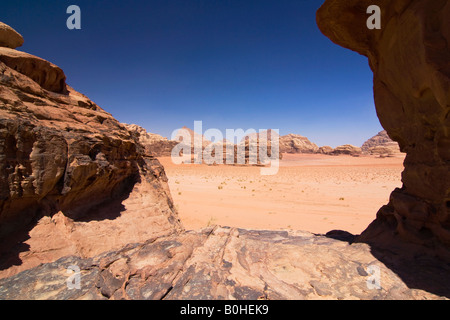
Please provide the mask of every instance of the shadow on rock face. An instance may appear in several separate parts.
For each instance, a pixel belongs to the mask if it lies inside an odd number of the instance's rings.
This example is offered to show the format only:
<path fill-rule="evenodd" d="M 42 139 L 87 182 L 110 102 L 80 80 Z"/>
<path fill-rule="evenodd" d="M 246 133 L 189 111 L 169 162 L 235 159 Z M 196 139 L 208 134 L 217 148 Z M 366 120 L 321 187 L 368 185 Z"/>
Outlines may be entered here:
<path fill-rule="evenodd" d="M 425 254 L 411 254 L 411 252 L 395 251 L 383 248 L 379 248 L 372 246 L 371 253 L 381 262 L 400 277 L 409 288 L 423 290 L 440 296 L 444 296 L 450 299 L 450 265 L 437 257 Z"/>
<path fill-rule="evenodd" d="M 75 222 L 87 222 L 94 221 L 113 220 L 119 217 L 126 209 L 123 203 L 126 199 L 128 199 L 132 191 L 135 184 L 141 182 L 141 179 L 139 175 L 135 176 L 131 176 L 126 179 L 118 184 L 114 189 L 112 193 L 112 199 L 104 202 L 95 206 L 90 208 L 80 216 L 74 219 Z"/>
<path fill-rule="evenodd" d="M 45 215 L 37 216 L 29 224 L 17 231 L 13 234 L 1 240 L 0 245 L 0 272 L 8 269 L 14 266 L 21 266 L 23 263 L 21 256 L 32 250 L 31 246 L 27 242 L 31 237 L 31 232 L 41 232 L 33 231 L 39 225 L 37 229 L 42 228 L 42 233 L 46 230 L 52 230 L 41 226 L 44 225 L 43 220 L 49 220 L 54 225 L 58 225 L 57 216 L 63 217 L 65 227 L 71 228 L 70 224 L 80 222 L 84 223 L 93 221 L 116 220 L 126 209 L 123 203 L 128 198 L 135 184 L 140 182 L 140 177 L 132 176 L 119 183 L 112 192 L 112 198 L 96 206 L 90 208 L 81 216 L 77 219 L 71 219 L 65 212 L 47 212 Z M 58 242 L 58 238 L 62 238 L 60 234 L 53 234 L 54 240 L 49 240 L 51 243 L 48 250 L 55 250 L 54 242 Z M 66 236 L 70 237 L 69 231 L 66 231 Z M 60 246 L 56 245 L 56 250 L 60 250 Z M 67 244 L 61 243 L 61 247 Z"/>
<path fill-rule="evenodd" d="M 9 238 L 6 240 L 2 240 L 0 247 L 0 271 L 6 270 L 13 266 L 19 266 L 22 264 L 22 260 L 19 255 L 23 252 L 26 252 L 30 250 L 30 245 L 24 242 L 30 238 L 28 232 L 34 227 L 32 226 L 26 230 L 17 233 L 14 237 Z"/>
<path fill-rule="evenodd" d="M 417 289 L 426 291 L 440 296 L 444 296 L 450 299 L 450 264 L 418 245 L 405 242 L 397 238 L 386 236 L 381 238 L 377 241 L 364 241 L 361 237 L 342 230 L 333 230 L 325 234 L 326 237 L 349 243 L 364 243 L 369 244 L 371 253 L 378 261 L 382 263 L 400 277 L 403 282 L 411 289 Z M 383 287 L 383 276 L 381 273 L 381 284 Z"/>
<path fill-rule="evenodd" d="M 328 238 L 331 238 L 337 240 L 348 242 L 350 244 L 354 242 L 356 236 L 346 231 L 338 230 L 331 230 L 333 231 L 329 231 L 325 236 Z"/>

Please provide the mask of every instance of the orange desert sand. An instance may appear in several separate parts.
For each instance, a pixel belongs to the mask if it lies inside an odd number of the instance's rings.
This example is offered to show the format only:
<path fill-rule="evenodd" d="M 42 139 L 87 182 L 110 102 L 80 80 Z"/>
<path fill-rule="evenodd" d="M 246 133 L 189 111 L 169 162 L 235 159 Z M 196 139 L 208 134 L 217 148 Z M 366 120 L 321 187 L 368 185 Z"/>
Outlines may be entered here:
<path fill-rule="evenodd" d="M 261 176 L 259 167 L 229 166 L 223 165 L 213 166 L 193 164 L 174 165 L 168 156 L 159 159 L 164 166 L 169 179 L 169 186 L 181 219 L 186 229 L 197 229 L 211 225 L 217 225 L 255 229 L 286 229 L 303 230 L 322 234 L 332 230 L 343 230 L 359 235 L 374 219 L 379 208 L 388 203 L 389 196 L 393 189 L 401 186 L 401 173 L 403 169 L 404 154 L 386 158 L 371 156 L 354 157 L 350 156 L 335 156 L 311 154 L 283 154 L 278 174 L 271 176 Z"/>

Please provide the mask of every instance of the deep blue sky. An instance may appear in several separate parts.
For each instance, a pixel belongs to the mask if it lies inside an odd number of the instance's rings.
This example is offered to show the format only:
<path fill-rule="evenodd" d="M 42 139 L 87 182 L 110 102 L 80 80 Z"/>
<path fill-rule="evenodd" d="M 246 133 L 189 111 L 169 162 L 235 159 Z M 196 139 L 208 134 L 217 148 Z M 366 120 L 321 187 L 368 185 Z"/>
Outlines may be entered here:
<path fill-rule="evenodd" d="M 1 4 L 0 20 L 10 25 L 23 35 L 26 44 L 18 49 L 44 58 L 60 66 L 65 72 L 68 84 L 91 99 L 122 122 L 139 124 L 151 132 L 169 136 L 174 129 L 184 126 L 193 127 L 194 120 L 203 120 L 203 128 L 234 129 L 280 129 L 280 134 L 295 133 L 303 135 L 319 145 L 361 144 L 382 129 L 376 116 L 373 100 L 372 75 L 365 57 L 337 46 L 320 33 L 315 21 L 315 13 L 324 0 L 185 0 L 109 1 L 22 0 L 5 2 Z M 72 4 L 79 5 L 82 15 L 82 30 L 68 30 L 66 8 Z"/>

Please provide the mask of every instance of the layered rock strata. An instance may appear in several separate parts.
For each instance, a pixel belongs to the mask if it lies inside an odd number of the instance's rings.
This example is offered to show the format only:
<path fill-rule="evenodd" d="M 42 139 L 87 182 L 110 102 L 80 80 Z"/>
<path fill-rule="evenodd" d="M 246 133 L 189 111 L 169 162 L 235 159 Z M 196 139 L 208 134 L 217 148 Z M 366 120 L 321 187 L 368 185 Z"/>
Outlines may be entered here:
<path fill-rule="evenodd" d="M 400 153 L 400 149 L 398 143 L 394 141 L 390 138 L 385 130 L 383 130 L 376 135 L 364 142 L 361 148 L 363 153 L 367 154 L 384 155 L 388 156 L 398 154 Z"/>

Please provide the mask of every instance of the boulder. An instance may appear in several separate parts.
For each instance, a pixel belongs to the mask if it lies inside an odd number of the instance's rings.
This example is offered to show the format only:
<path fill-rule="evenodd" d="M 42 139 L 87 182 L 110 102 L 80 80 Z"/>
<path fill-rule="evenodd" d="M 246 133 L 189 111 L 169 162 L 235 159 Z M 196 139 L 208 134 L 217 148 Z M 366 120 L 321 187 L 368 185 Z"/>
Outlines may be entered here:
<path fill-rule="evenodd" d="M 35 82 L 44 89 L 52 92 L 64 94 L 67 93 L 66 82 L 65 83 L 66 77 L 63 71 L 57 66 L 43 59 L 27 53 L 7 48 L 0 48 L 0 61 L 4 63 L 8 67 L 24 75 Z"/>
<path fill-rule="evenodd" d="M 9 48 L 14 49 L 23 45 L 24 41 L 23 37 L 15 30 L 2 22 L 0 22 L 0 47 L 5 47 Z"/>

